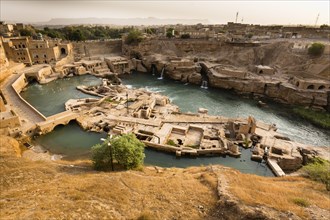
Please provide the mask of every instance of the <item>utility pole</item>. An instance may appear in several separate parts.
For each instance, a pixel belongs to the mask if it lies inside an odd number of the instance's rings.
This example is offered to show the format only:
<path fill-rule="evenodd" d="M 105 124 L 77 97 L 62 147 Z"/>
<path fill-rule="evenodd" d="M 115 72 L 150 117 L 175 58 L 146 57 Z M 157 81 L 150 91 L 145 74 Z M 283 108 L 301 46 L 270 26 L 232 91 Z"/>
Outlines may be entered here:
<path fill-rule="evenodd" d="M 112 137 L 112 135 L 110 135 L 108 140 L 103 138 L 101 138 L 101 141 L 106 142 L 107 140 L 107 145 L 108 145 L 110 153 L 110 157 L 111 167 L 112 171 L 114 171 L 113 160 L 112 147 L 110 141 Z"/>
<path fill-rule="evenodd" d="M 128 92 L 126 92 L 126 96 L 127 100 L 126 105 L 127 111 L 127 115 L 129 113 L 128 108 Z"/>
<path fill-rule="evenodd" d="M 319 12 L 316 18 L 316 20 L 314 25 L 316 28 L 317 24 L 319 17 L 320 13 L 319 15 Z"/>

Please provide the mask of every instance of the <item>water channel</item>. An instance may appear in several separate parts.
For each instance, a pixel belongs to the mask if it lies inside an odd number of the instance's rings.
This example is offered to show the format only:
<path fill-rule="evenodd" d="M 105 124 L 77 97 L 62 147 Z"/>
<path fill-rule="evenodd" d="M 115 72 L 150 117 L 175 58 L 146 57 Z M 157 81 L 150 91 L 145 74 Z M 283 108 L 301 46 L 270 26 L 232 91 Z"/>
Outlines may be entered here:
<path fill-rule="evenodd" d="M 123 79 L 124 84 L 134 88 L 139 88 L 143 87 L 151 91 L 159 92 L 168 96 L 174 104 L 178 105 L 183 112 L 196 112 L 199 107 L 208 108 L 209 114 L 218 115 L 222 115 L 228 117 L 246 117 L 250 115 L 254 116 L 257 120 L 261 120 L 267 123 L 276 123 L 279 132 L 289 137 L 293 140 L 308 144 L 320 146 L 330 146 L 330 132 L 318 128 L 293 116 L 288 107 L 270 102 L 268 108 L 258 108 L 256 100 L 244 98 L 227 91 L 218 89 L 202 89 L 196 85 L 186 85 L 180 82 L 165 79 L 159 80 L 157 76 L 153 76 L 148 74 L 135 73 Z M 71 98 L 83 98 L 91 96 L 82 93 L 74 88 L 78 85 L 93 85 L 101 83 L 99 78 L 88 75 L 70 78 L 60 79 L 45 85 L 40 85 L 36 83 L 31 83 L 21 95 L 42 113 L 47 116 L 63 111 L 65 101 Z M 90 147 L 99 142 L 100 138 L 106 135 L 84 131 L 75 123 L 71 123 L 66 126 L 57 126 L 53 132 L 37 138 L 36 142 L 44 147 L 53 153 L 66 155 L 67 160 L 88 158 L 90 154 Z M 166 167 L 184 167 L 196 165 L 220 164 L 232 167 L 246 173 L 253 173 L 265 176 L 273 176 L 272 172 L 263 164 L 256 163 L 250 160 L 251 150 L 242 150 L 242 158 L 219 157 L 183 158 L 178 159 L 173 155 L 148 149 L 144 153 L 146 153 L 145 164 L 156 165 Z"/>

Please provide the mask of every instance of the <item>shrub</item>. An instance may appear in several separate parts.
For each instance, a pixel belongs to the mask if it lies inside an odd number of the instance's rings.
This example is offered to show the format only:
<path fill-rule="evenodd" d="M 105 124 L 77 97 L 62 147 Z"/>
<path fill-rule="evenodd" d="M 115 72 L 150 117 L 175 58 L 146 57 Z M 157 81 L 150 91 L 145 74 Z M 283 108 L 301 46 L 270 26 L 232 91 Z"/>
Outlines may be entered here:
<path fill-rule="evenodd" d="M 313 180 L 324 183 L 325 184 L 328 191 L 330 191 L 330 162 L 321 158 L 317 157 L 315 158 L 313 158 L 309 164 L 304 167 L 303 168 L 303 169 L 307 175 L 307 176 Z"/>
<path fill-rule="evenodd" d="M 175 36 L 171 33 L 173 32 L 167 32 L 166 35 L 167 38 L 171 38 Z"/>
<path fill-rule="evenodd" d="M 35 34 L 34 30 L 26 28 L 25 29 L 21 29 L 19 32 L 21 36 L 31 36 Z"/>
<path fill-rule="evenodd" d="M 144 150 L 144 144 L 136 138 L 134 134 L 130 133 L 131 134 L 125 134 L 121 136 L 118 136 L 110 140 L 113 152 L 113 156 L 116 161 L 127 169 L 132 169 L 137 168 L 142 165 L 145 157 Z"/>
<path fill-rule="evenodd" d="M 136 44 L 141 42 L 143 37 L 142 38 L 142 34 L 139 30 L 133 29 L 135 30 L 131 30 L 127 36 L 125 40 L 126 43 L 129 44 Z"/>
<path fill-rule="evenodd" d="M 324 50 L 325 46 L 324 44 L 320 43 L 313 43 L 308 49 L 308 53 L 311 55 L 318 56 L 322 54 Z"/>
<path fill-rule="evenodd" d="M 94 169 L 99 170 L 103 170 L 109 168 L 111 164 L 110 150 L 108 144 L 107 146 L 107 142 L 103 142 L 102 144 L 98 144 L 93 146 L 92 149 L 92 160 L 94 168 Z"/>

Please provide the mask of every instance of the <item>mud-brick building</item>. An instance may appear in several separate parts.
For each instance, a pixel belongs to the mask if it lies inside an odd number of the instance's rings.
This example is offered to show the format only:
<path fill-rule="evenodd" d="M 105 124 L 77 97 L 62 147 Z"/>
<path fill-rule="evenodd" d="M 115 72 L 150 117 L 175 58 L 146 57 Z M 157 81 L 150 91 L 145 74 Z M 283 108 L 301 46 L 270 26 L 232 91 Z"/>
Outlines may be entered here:
<path fill-rule="evenodd" d="M 8 66 L 9 62 L 8 64 L 8 60 L 5 53 L 2 41 L 0 39 L 0 73 L 2 69 Z"/>
<path fill-rule="evenodd" d="M 45 63 L 49 64 L 57 61 L 63 58 L 72 53 L 72 47 L 71 43 L 65 44 L 58 40 L 51 41 L 45 40 L 33 40 L 27 37 L 19 37 L 17 38 L 3 38 L 1 39 L 3 43 L 4 48 L 7 58 L 12 60 L 16 62 L 23 63 L 29 65 Z"/>

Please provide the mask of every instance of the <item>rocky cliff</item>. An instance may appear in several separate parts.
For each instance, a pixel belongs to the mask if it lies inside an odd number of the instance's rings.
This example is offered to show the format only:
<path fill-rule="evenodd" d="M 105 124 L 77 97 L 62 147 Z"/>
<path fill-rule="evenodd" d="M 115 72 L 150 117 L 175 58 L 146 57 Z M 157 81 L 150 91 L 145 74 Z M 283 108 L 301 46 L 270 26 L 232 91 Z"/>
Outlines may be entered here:
<path fill-rule="evenodd" d="M 150 73 L 153 65 L 159 73 L 165 66 L 165 75 L 175 80 L 197 84 L 201 84 L 203 80 L 208 80 L 210 86 L 219 88 L 232 89 L 241 93 L 251 93 L 268 97 L 284 103 L 296 104 L 318 108 L 327 109 L 329 105 L 327 92 L 330 87 L 330 72 L 328 72 L 330 64 L 327 61 L 330 55 L 326 53 L 319 57 L 312 57 L 306 53 L 308 49 L 294 50 L 294 42 L 271 42 L 262 44 L 256 43 L 237 44 L 214 40 L 202 40 L 192 39 L 186 40 L 178 39 L 172 40 L 164 39 L 160 40 L 153 39 L 144 41 L 137 45 L 133 46 L 123 45 L 123 50 L 126 55 L 140 59 Z M 320 80 L 324 83 L 326 89 L 322 90 L 314 89 L 310 90 L 298 88 L 291 82 L 293 78 L 298 78 L 307 82 L 311 81 Z M 232 71 L 224 77 L 220 77 L 211 71 L 212 66 L 229 66 L 234 69 L 240 68 L 240 72 L 246 72 L 240 76 Z M 270 66 L 275 72 L 273 76 L 257 74 L 255 69 L 257 65 Z M 200 62 L 206 62 L 209 69 L 207 74 L 201 74 Z M 176 66 L 177 61 L 182 63 Z M 186 61 L 190 60 L 193 64 Z"/>

